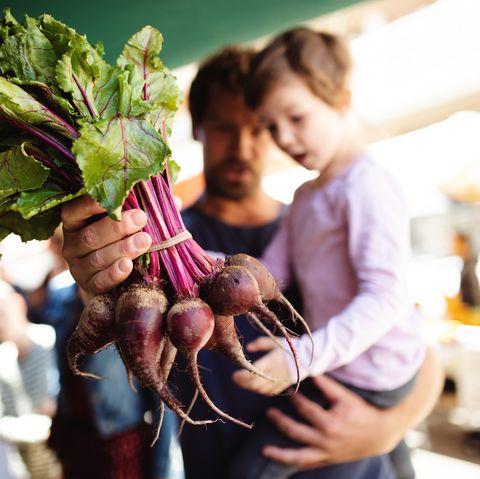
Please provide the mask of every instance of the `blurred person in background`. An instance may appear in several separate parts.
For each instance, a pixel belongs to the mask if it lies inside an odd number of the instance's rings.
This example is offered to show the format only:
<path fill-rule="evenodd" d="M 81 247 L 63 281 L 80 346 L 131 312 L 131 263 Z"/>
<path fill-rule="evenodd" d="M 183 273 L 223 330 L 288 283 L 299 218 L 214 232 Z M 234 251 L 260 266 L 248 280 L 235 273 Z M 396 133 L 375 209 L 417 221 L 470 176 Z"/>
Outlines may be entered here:
<path fill-rule="evenodd" d="M 273 144 L 268 132 L 261 127 L 258 118 L 245 106 L 243 89 L 254 51 L 231 47 L 215 55 L 202 64 L 192 85 L 189 104 L 193 119 L 194 137 L 203 144 L 206 191 L 200 201 L 183 213 L 184 222 L 202 248 L 231 254 L 242 252 L 258 257 L 274 235 L 286 206 L 265 195 L 261 183 L 266 165 L 271 161 Z M 331 400 L 330 410 L 323 410 L 299 395 L 291 397 L 293 405 L 304 416 L 301 422 L 281 413 L 271 414 L 270 418 L 285 435 L 302 443 L 302 447 L 295 449 L 269 448 L 269 458 L 305 469 L 316 468 L 388 452 L 400 441 L 407 429 L 415 425 L 428 415 L 438 397 L 443 379 L 440 365 L 435 355 L 429 351 L 413 391 L 396 407 L 383 410 L 374 407 L 331 379 L 319 377 L 315 383 Z M 75 279 L 86 295 L 91 296 L 110 290 L 131 274 L 132 260 L 149 250 L 151 239 L 140 229 L 147 223 L 144 212 L 132 210 L 124 213 L 119 223 L 107 218 L 91 224 L 90 217 L 104 211 L 90 197 L 83 197 L 64 206 L 62 214 L 65 234 L 64 254 Z M 249 432 L 232 424 L 215 424 L 205 428 L 186 427 L 180 437 L 187 479 L 225 479 L 229 463 L 238 445 Z M 202 350 L 199 363 L 213 371 L 204 370 L 202 377 L 212 399 L 230 413 L 248 421 L 263 413 L 270 400 L 241 389 L 231 380 L 235 365 L 214 353 Z M 187 405 L 192 396 L 193 387 L 178 374 L 177 392 Z M 239 320 L 240 333 L 247 342 L 259 334 Z M 195 417 L 206 417 L 207 411 L 200 400 L 193 410 Z M 317 469 L 315 477 L 323 478 L 321 469 Z"/>
<path fill-rule="evenodd" d="M 3 479 L 12 479 L 9 466 L 8 464 L 7 449 L 6 445 L 1 441 L 0 442 L 0 477 Z M 0 403 L 0 418 L 2 414 L 2 408 Z"/>
<path fill-rule="evenodd" d="M 145 421 L 146 416 L 151 421 L 158 407 L 153 397 L 148 391 L 137 388 L 138 393 L 133 391 L 128 382 L 125 368 L 116 350 L 112 348 L 80 361 L 82 368 L 105 379 L 100 381 L 74 376 L 68 367 L 66 350 L 69 337 L 75 328 L 83 309 L 83 301 L 61 255 L 63 240 L 62 232 L 59 228 L 50 242 L 49 247 L 55 259 L 53 267 L 43 285 L 29 297 L 30 303 L 29 316 L 39 323 L 49 324 L 55 329 L 56 337 L 55 346 L 60 374 L 60 389 L 57 412 L 54 418 L 49 444 L 56 452 L 62 464 L 64 479 L 182 479 L 182 469 L 175 469 L 172 459 L 175 419 L 171 412 L 166 413 L 160 438 L 154 447 L 150 448 L 152 426 Z"/>
<path fill-rule="evenodd" d="M 55 230 L 54 234 L 48 241 L 48 251 L 51 255 L 52 259 L 52 263 L 49 269 L 46 273 L 45 278 L 41 285 L 32 291 L 22 292 L 27 300 L 28 308 L 28 316 L 30 320 L 35 323 L 40 323 L 44 322 L 44 318 L 51 318 L 46 322 L 51 322 L 52 313 L 56 313 L 50 309 L 61 303 L 55 295 L 52 295 L 52 289 L 56 290 L 63 286 L 69 286 L 73 284 L 72 278 L 68 271 L 68 266 L 62 255 L 63 236 L 61 226 Z"/>
<path fill-rule="evenodd" d="M 53 454 L 46 445 L 50 420 L 44 420 L 31 415 L 54 416 L 56 409 L 56 398 L 58 391 L 58 374 L 53 347 L 53 332 L 49 327 L 30 324 L 27 318 L 27 308 L 23 297 L 14 290 L 12 286 L 0 279 L 0 399 L 3 411 L 0 421 L 0 437 L 17 444 L 18 449 L 32 478 L 51 479 L 60 477 L 60 467 Z"/>
<path fill-rule="evenodd" d="M 460 286 L 460 298 L 463 303 L 470 307 L 475 308 L 480 306 L 480 289 L 479 282 L 476 270 L 478 258 L 478 256 L 473 246 L 471 238 L 466 234 L 460 232 L 456 232 L 453 241 L 454 253 L 461 258 L 462 264 Z"/>

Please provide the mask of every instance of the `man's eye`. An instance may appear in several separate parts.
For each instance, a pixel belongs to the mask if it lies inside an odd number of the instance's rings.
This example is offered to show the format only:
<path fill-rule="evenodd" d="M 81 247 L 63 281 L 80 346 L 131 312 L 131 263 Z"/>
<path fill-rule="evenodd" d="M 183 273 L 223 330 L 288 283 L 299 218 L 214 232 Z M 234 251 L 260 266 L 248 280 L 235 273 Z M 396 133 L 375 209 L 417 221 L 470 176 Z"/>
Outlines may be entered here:
<path fill-rule="evenodd" d="M 230 127 L 227 125 L 218 124 L 218 125 L 213 126 L 213 130 L 220 133 L 225 133 L 229 131 L 230 131 Z"/>
<path fill-rule="evenodd" d="M 252 135 L 256 137 L 259 136 L 264 133 L 266 129 L 265 128 L 264 126 L 257 126 L 252 128 Z"/>
<path fill-rule="evenodd" d="M 211 122 L 205 126 L 206 129 L 214 133 L 218 133 L 221 134 L 230 132 L 232 126 L 226 123 L 221 123 Z"/>
<path fill-rule="evenodd" d="M 276 133 L 277 129 L 276 125 L 272 124 L 267 124 L 266 127 L 270 134 L 274 135 Z"/>

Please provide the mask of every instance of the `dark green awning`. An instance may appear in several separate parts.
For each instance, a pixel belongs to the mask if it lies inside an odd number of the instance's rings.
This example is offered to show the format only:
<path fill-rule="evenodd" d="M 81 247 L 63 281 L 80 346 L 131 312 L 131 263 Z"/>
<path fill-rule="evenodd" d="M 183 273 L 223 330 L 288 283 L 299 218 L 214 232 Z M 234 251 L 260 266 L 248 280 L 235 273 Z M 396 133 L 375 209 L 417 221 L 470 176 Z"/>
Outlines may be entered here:
<path fill-rule="evenodd" d="M 230 43 L 239 43 L 282 30 L 295 24 L 359 2 L 359 0 L 248 0 L 232 1 L 210 0 L 54 0 L 0 0 L 1 9 L 9 5 L 17 18 L 26 14 L 37 16 L 44 12 L 49 13 L 73 27 L 78 31 L 87 34 L 90 42 L 103 41 L 108 59 L 113 59 L 120 51 L 127 38 L 146 24 L 150 24 L 160 29 L 166 38 L 162 58 L 167 65 L 173 68 L 201 58 L 220 47 Z"/>

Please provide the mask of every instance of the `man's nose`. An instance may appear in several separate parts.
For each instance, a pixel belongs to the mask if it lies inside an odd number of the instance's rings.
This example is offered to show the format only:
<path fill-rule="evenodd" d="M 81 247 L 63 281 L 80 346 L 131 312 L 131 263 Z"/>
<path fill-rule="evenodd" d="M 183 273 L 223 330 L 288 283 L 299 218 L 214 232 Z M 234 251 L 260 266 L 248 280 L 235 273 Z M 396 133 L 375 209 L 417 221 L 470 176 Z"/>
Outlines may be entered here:
<path fill-rule="evenodd" d="M 247 160 L 250 158 L 254 139 L 251 133 L 247 130 L 239 130 L 235 136 L 235 139 L 233 143 L 233 148 L 236 156 L 242 159 Z"/>

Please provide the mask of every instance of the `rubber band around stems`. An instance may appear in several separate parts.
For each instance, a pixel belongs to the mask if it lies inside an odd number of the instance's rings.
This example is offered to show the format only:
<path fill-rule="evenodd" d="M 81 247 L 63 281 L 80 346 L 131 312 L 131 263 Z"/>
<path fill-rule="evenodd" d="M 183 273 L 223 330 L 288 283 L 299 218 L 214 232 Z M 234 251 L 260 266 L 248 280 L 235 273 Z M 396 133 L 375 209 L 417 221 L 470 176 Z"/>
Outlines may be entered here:
<path fill-rule="evenodd" d="M 188 231 L 184 230 L 175 236 L 159 243 L 153 244 L 148 251 L 149 252 L 159 251 L 170 248 L 176 245 L 189 239 L 192 239 L 192 235 Z"/>

